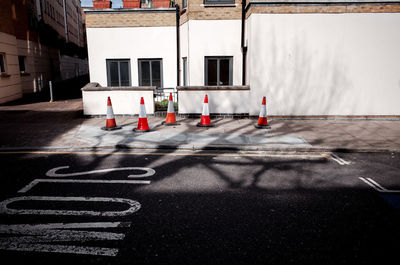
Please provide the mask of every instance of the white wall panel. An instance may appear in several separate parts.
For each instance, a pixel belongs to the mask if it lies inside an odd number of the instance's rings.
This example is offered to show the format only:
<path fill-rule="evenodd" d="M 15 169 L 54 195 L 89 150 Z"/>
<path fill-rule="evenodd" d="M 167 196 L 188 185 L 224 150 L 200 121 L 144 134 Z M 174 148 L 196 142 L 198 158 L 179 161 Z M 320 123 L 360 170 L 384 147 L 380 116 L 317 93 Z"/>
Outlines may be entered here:
<path fill-rule="evenodd" d="M 257 115 L 262 96 L 267 96 L 267 107 L 269 115 L 400 115 L 400 29 L 400 13 L 369 13 L 367 14 L 252 14 L 247 21 L 249 46 L 248 63 L 251 107 L 250 114 Z"/>

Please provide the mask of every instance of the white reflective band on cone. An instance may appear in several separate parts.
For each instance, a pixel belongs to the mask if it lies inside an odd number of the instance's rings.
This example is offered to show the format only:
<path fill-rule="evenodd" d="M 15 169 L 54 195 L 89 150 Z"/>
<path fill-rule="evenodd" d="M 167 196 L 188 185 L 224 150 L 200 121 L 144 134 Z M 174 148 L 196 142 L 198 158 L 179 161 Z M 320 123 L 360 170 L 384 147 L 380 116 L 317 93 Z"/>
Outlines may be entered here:
<path fill-rule="evenodd" d="M 267 116 L 266 107 L 265 105 L 261 105 L 261 107 L 259 117 L 266 117 Z"/>
<path fill-rule="evenodd" d="M 202 115 L 207 116 L 209 116 L 209 108 L 208 103 L 204 103 L 203 106 L 203 108 Z"/>
<path fill-rule="evenodd" d="M 112 106 L 107 106 L 107 119 L 113 119 L 115 118 L 114 115 L 113 111 Z"/>
<path fill-rule="evenodd" d="M 139 118 L 146 118 L 146 113 L 145 106 L 144 104 L 140 104 Z"/>
<path fill-rule="evenodd" d="M 167 113 L 174 113 L 174 108 L 173 101 L 169 101 L 168 106 Z"/>

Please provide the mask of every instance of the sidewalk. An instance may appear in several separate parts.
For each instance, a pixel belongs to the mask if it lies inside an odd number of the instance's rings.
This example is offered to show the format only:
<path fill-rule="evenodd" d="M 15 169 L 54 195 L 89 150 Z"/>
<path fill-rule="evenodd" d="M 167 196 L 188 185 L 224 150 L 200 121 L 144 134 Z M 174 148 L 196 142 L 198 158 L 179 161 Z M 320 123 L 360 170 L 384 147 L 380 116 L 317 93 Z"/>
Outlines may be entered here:
<path fill-rule="evenodd" d="M 31 150 L 54 149 L 95 150 L 109 148 L 183 149 L 190 150 L 215 149 L 222 150 L 305 151 L 338 151 L 369 152 L 382 152 L 387 151 L 400 152 L 400 120 L 296 120 L 270 119 L 271 130 L 260 130 L 253 127 L 257 120 L 247 119 L 234 120 L 219 118 L 212 120 L 216 127 L 208 128 L 195 127 L 199 119 L 190 119 L 178 118 L 179 126 L 166 126 L 160 125 L 164 118 L 148 116 L 148 121 L 152 131 L 147 133 L 136 133 L 131 130 L 136 127 L 138 117 L 116 117 L 117 124 L 124 128 L 114 131 L 104 131 L 99 128 L 105 126 L 105 117 L 95 118 L 85 118 L 82 114 L 82 103 L 80 99 L 64 101 L 31 103 L 23 101 L 6 105 L 0 105 L 0 150 Z"/>

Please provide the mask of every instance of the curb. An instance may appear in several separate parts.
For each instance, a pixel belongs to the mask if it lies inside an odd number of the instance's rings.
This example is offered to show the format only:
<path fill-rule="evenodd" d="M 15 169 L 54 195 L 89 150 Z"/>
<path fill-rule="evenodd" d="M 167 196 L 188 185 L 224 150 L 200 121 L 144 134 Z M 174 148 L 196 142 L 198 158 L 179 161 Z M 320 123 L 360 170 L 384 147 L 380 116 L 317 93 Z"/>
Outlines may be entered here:
<path fill-rule="evenodd" d="M 376 148 L 362 148 L 318 147 L 282 147 L 244 146 L 235 146 L 231 145 L 227 146 L 222 145 L 220 146 L 215 145 L 205 146 L 196 146 L 184 145 L 180 146 L 172 145 L 147 145 L 135 146 L 119 144 L 114 146 L 102 146 L 98 147 L 94 146 L 72 147 L 68 146 L 55 146 L 7 147 L 0 147 L 0 153 L 12 153 L 37 152 L 80 152 L 78 151 L 86 152 L 90 151 L 94 152 L 107 150 L 108 151 L 122 151 L 145 150 L 159 150 L 192 151 L 208 151 L 231 152 L 239 151 L 250 152 L 269 152 L 314 153 L 321 153 L 325 152 L 338 153 L 400 153 L 400 149 Z"/>

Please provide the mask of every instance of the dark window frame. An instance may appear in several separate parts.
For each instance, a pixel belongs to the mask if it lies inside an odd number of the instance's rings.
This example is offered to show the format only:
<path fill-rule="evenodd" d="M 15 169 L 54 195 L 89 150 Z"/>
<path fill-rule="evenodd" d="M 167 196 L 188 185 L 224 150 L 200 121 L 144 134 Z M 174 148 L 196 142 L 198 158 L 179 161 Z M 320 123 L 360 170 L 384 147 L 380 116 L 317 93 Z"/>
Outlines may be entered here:
<path fill-rule="evenodd" d="M 130 59 L 106 59 L 107 80 L 107 86 L 111 87 L 111 82 L 110 63 L 113 62 L 118 62 L 118 78 L 120 88 L 121 86 L 121 79 L 120 66 L 120 62 L 128 62 L 128 67 L 129 81 L 129 85 L 127 86 L 131 86 L 132 82 L 131 74 L 131 70 Z"/>
<path fill-rule="evenodd" d="M 0 53 L 1 60 L 0 65 L 0 73 L 7 73 L 6 61 L 6 57 L 5 59 L 6 56 L 5 53 Z"/>
<path fill-rule="evenodd" d="M 204 5 L 231 5 L 235 4 L 235 0 L 204 0 Z"/>
<path fill-rule="evenodd" d="M 23 73 L 27 72 L 26 67 L 26 56 L 18 56 L 19 69 L 21 73 Z M 22 61 L 22 65 L 21 63 Z"/>
<path fill-rule="evenodd" d="M 161 88 L 164 87 L 163 84 L 163 62 L 162 58 L 138 58 L 138 76 L 139 86 L 142 86 L 142 71 L 141 62 L 143 62 L 148 61 L 150 66 L 150 86 L 153 86 L 152 75 L 152 73 L 151 62 L 155 61 L 159 61 L 160 63 L 160 86 Z"/>
<path fill-rule="evenodd" d="M 187 85 L 188 81 L 187 83 L 188 80 L 187 75 L 188 71 L 186 70 L 188 70 L 187 57 L 183 57 L 182 60 L 182 72 L 183 86 L 187 86 L 188 84 Z"/>
<path fill-rule="evenodd" d="M 204 82 L 205 86 L 232 86 L 233 82 L 233 56 L 205 56 L 204 59 Z M 225 85 L 220 85 L 220 60 L 222 59 L 229 59 L 229 84 Z M 208 60 L 217 60 L 217 85 L 208 85 Z"/>

